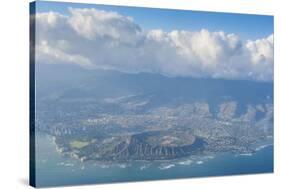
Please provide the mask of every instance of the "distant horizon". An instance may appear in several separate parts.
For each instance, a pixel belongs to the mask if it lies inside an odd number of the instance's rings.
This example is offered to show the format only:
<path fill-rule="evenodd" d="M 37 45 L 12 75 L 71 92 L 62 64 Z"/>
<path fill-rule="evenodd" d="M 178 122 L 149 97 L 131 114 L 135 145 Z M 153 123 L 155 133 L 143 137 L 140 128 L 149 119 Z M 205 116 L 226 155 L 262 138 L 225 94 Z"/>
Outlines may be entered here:
<path fill-rule="evenodd" d="M 66 67 L 72 66 L 76 68 L 78 68 L 84 71 L 89 71 L 100 72 L 98 71 L 105 72 L 111 72 L 120 74 L 133 75 L 143 75 L 147 74 L 148 75 L 152 75 L 164 77 L 170 79 L 186 79 L 205 80 L 218 80 L 235 81 L 239 81 L 244 82 L 242 81 L 248 82 L 267 83 L 273 83 L 274 81 L 275 80 L 267 81 L 261 81 L 242 79 L 223 78 L 217 78 L 201 77 L 183 76 L 174 76 L 164 75 L 160 73 L 142 72 L 128 72 L 120 71 L 115 69 L 111 69 L 93 68 L 85 68 L 78 65 L 73 64 L 61 63 L 41 63 L 39 64 L 47 65 L 51 65 L 57 67 L 58 65 Z M 40 65 L 39 67 L 41 67 Z"/>

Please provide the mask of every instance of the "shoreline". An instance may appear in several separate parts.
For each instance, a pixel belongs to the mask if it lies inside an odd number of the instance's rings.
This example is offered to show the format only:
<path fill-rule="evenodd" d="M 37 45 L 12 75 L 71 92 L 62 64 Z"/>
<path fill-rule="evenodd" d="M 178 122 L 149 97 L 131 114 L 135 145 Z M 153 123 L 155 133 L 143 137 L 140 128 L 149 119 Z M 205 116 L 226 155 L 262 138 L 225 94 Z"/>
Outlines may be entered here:
<path fill-rule="evenodd" d="M 54 136 L 47 134 L 41 133 L 37 136 L 41 137 L 44 136 L 54 145 L 56 153 L 57 153 L 61 156 L 69 158 L 71 160 L 76 161 L 80 163 L 91 163 L 99 165 L 100 164 L 104 167 L 117 166 L 126 164 L 139 163 L 145 163 L 146 165 L 155 163 L 158 164 L 167 164 L 188 165 L 195 164 L 199 165 L 203 164 L 206 161 L 217 158 L 218 157 L 226 155 L 231 154 L 235 157 L 240 156 L 252 156 L 258 152 L 259 151 L 270 146 L 274 146 L 274 144 L 272 143 L 262 143 L 264 144 L 258 146 L 254 148 L 255 153 L 238 153 L 236 154 L 229 151 L 224 152 L 220 152 L 216 154 L 212 152 L 203 153 L 195 154 L 188 156 L 171 159 L 148 160 L 139 160 L 117 161 L 107 161 L 95 160 L 81 161 L 81 158 L 77 158 L 77 157 L 72 155 L 72 152 L 68 152 L 64 153 L 60 150 L 59 149 L 55 142 L 55 136 Z M 187 164 L 183 163 L 181 162 L 188 162 Z M 175 166 L 172 166 L 168 168 L 171 168 Z M 188 163 L 191 161 L 193 163 Z"/>

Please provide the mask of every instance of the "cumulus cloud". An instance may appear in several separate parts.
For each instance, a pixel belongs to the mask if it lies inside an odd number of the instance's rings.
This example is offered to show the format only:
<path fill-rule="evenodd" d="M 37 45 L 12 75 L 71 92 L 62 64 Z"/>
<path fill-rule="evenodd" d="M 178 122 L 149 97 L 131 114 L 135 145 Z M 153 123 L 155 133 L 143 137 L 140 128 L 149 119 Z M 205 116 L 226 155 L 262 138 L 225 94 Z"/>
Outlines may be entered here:
<path fill-rule="evenodd" d="M 254 41 L 242 41 L 237 35 L 224 33 L 223 31 L 211 32 L 205 29 L 198 31 L 182 31 L 176 30 L 168 32 L 158 29 L 147 31 L 143 31 L 139 25 L 135 23 L 131 17 L 127 17 L 115 12 L 111 12 L 94 9 L 77 9 L 69 8 L 69 17 L 55 12 L 39 13 L 36 16 L 36 61 L 46 63 L 62 63 L 77 64 L 88 69 L 113 69 L 131 73 L 144 72 L 157 73 L 169 76 L 183 76 L 254 80 L 269 81 L 273 80 L 273 35 Z"/>

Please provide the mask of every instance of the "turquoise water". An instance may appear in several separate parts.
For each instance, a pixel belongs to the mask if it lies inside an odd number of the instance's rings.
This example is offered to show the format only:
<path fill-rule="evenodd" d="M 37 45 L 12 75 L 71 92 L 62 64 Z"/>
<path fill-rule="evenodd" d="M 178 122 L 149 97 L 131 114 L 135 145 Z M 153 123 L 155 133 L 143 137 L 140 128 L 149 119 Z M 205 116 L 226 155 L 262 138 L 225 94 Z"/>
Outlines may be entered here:
<path fill-rule="evenodd" d="M 262 148 L 254 154 L 236 155 L 226 153 L 214 156 L 202 156 L 198 157 L 194 156 L 176 160 L 148 162 L 138 162 L 136 161 L 125 164 L 104 164 L 100 162 L 81 162 L 71 158 L 63 156 L 57 152 L 55 146 L 50 137 L 44 136 L 36 136 L 36 186 L 49 186 L 70 185 L 93 184 L 101 183 L 122 182 L 150 180 L 167 179 L 199 177 L 212 176 L 219 176 L 243 174 L 268 173 L 273 172 L 273 145 Z"/>

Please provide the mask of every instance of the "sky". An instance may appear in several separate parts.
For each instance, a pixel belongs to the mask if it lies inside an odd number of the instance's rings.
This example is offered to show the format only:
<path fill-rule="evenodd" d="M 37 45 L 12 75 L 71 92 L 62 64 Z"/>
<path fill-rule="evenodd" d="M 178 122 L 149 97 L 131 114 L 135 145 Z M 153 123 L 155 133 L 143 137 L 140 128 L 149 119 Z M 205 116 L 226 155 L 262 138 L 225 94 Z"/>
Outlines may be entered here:
<path fill-rule="evenodd" d="M 236 14 L 186 11 L 112 6 L 36 1 L 36 45 L 36 63 L 62 63 L 78 65 L 86 69 L 111 69 L 129 73 L 137 73 L 142 72 L 155 73 L 171 77 L 189 77 L 235 79 L 262 81 L 273 81 L 273 63 L 274 65 L 273 51 L 274 47 L 273 26 L 273 17 L 269 16 Z"/>
<path fill-rule="evenodd" d="M 58 2 L 38 1 L 41 6 L 37 6 L 37 12 L 55 11 L 65 15 L 69 15 L 68 9 L 69 7 L 76 8 L 95 8 L 110 11 L 115 11 L 123 15 L 133 17 L 135 22 L 142 26 L 143 29 L 147 30 L 160 28 L 166 31 L 170 31 L 175 29 L 182 30 L 196 31 L 204 28 L 210 31 L 219 31 L 221 30 L 228 33 L 235 33 L 245 40 L 251 39 L 252 40 L 258 39 L 273 33 L 273 16 L 243 14 L 222 13 L 178 10 L 165 9 L 145 8 L 120 6 L 98 5 L 90 4 L 72 3 Z"/>

